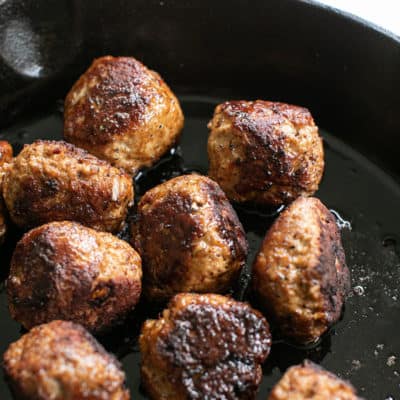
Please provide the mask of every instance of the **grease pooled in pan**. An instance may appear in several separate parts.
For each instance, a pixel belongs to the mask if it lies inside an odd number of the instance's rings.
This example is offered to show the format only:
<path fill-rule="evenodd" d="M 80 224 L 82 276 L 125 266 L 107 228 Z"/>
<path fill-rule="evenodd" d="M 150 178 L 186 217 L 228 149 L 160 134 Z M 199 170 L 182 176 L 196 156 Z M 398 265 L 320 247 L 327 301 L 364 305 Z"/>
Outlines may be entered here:
<path fill-rule="evenodd" d="M 308 348 L 295 347 L 279 339 L 274 341 L 271 354 L 264 366 L 264 376 L 257 399 L 264 399 L 287 367 L 308 358 L 346 379 L 351 380 L 361 396 L 371 399 L 397 398 L 400 388 L 400 338 L 397 332 L 400 325 L 400 232 L 400 185 L 367 159 L 331 135 L 321 130 L 325 143 L 325 173 L 320 189 L 315 195 L 342 218 L 342 238 L 352 276 L 353 292 L 347 301 L 343 318 L 318 344 Z M 180 174 L 194 171 L 207 173 L 207 123 L 218 100 L 203 97 L 187 96 L 180 99 L 187 119 L 179 148 L 173 150 L 153 168 L 140 174 L 136 179 L 137 199 L 150 188 L 163 181 Z M 115 329 L 113 333 L 100 339 L 106 348 L 117 354 L 124 365 L 133 399 L 146 399 L 140 388 L 139 364 L 140 360 L 136 342 L 141 323 L 147 317 L 154 316 L 160 311 L 141 304 L 125 325 Z M 11 126 L 0 134 L 0 139 L 10 140 L 17 154 L 23 143 L 29 143 L 37 139 L 62 139 L 62 115 L 56 105 L 52 110 Z M 8 262 L 14 246 L 21 233 L 13 230 L 0 252 L 1 275 L 2 279 L 0 297 L 0 353 L 4 352 L 10 342 L 20 337 L 20 326 L 9 317 L 3 282 L 8 272 Z M 259 210 L 242 206 L 235 207 L 247 233 L 250 249 L 248 265 L 252 263 L 255 254 L 266 231 L 280 210 Z M 249 272 L 245 270 L 240 285 L 235 292 L 236 297 L 246 296 L 245 286 Z M 12 399 L 5 382 L 0 380 L 0 399 Z M 346 221 L 350 222 L 352 229 L 350 230 Z"/>

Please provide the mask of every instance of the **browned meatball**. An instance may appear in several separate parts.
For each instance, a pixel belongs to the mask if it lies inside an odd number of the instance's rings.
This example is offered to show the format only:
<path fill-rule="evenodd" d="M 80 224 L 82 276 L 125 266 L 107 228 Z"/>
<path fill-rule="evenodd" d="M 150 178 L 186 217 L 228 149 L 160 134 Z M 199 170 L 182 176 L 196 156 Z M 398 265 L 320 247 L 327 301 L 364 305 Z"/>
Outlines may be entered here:
<path fill-rule="evenodd" d="M 334 323 L 339 319 L 346 294 L 350 287 L 350 278 L 338 228 L 335 219 L 329 211 L 318 199 L 301 197 L 294 202 L 279 216 L 266 235 L 253 266 L 253 287 L 260 302 L 269 316 L 277 322 L 282 333 L 300 343 L 314 342 Z"/>
<path fill-rule="evenodd" d="M 6 211 L 3 200 L 2 195 L 3 179 L 6 171 L 13 156 L 13 151 L 12 147 L 8 142 L 4 141 L 0 141 L 0 244 L 2 244 L 4 240 L 7 230 Z"/>
<path fill-rule="evenodd" d="M 12 147 L 10 143 L 6 141 L 0 141 L 0 165 L 2 165 L 10 162 L 13 156 L 13 151 Z"/>
<path fill-rule="evenodd" d="M 282 378 L 273 389 L 267 400 L 357 400 L 361 400 L 357 395 L 355 389 L 348 383 L 340 379 L 335 375 L 325 370 L 321 367 L 309 361 L 305 361 L 302 365 L 295 366 L 288 369 Z"/>
<path fill-rule="evenodd" d="M 107 56 L 95 60 L 90 67 L 73 86 L 65 101 L 64 124 L 64 138 L 116 166 L 123 168 L 133 175 L 140 168 L 151 165 L 175 144 L 183 127 L 184 118 L 178 100 L 167 85 L 157 73 L 146 68 L 142 63 L 131 57 L 115 57 Z"/>
<path fill-rule="evenodd" d="M 125 387 L 125 375 L 121 368 L 120 363 L 110 354 L 81 326 L 70 322 L 62 321 L 53 321 L 53 322 L 36 327 L 9 346 L 3 357 L 3 363 L 6 376 L 15 398 L 23 400 L 64 400 L 68 399 L 83 400 L 130 400 L 130 393 Z"/>
<path fill-rule="evenodd" d="M 39 324 L 56 319 L 70 320 L 81 324 L 93 332 L 100 332 L 123 320 L 127 313 L 133 309 L 140 297 L 142 272 L 140 256 L 129 244 L 107 233 L 96 231 L 73 222 L 54 222 L 34 229 L 26 234 L 17 245 L 12 258 L 10 273 L 7 283 L 7 291 L 11 316 L 28 329 Z"/>
<path fill-rule="evenodd" d="M 30 145 L 26 145 L 19 155 L 14 159 L 4 178 L 3 193 L 7 208 L 14 223 L 21 227 L 28 228 L 52 221 L 73 220 L 98 230 L 113 231 L 119 230 L 126 217 L 128 207 L 133 203 L 133 186 L 131 178 L 120 170 L 76 147 L 61 141 L 37 141 Z"/>
<path fill-rule="evenodd" d="M 254 399 L 262 376 L 261 365 L 269 354 L 271 342 L 268 323 L 259 312 L 251 308 L 248 304 L 235 301 L 227 297 L 211 294 L 202 295 L 196 294 L 179 294 L 173 298 L 168 307 L 158 320 L 149 320 L 145 322 L 139 339 L 142 363 L 141 368 L 142 384 L 152 399 L 174 400 L 193 399 Z"/>
<path fill-rule="evenodd" d="M 210 132 L 208 143 L 209 166 L 209 176 L 217 181 L 230 199 L 239 202 L 250 202 L 269 205 L 287 204 L 300 196 L 312 195 L 317 189 L 323 174 L 324 162 L 323 145 L 316 126 L 311 115 L 307 109 L 282 103 L 257 100 L 258 101 L 229 101 L 217 106 L 213 118 L 208 125 Z"/>
<path fill-rule="evenodd" d="M 222 191 L 215 182 L 204 176 L 192 174 L 174 178 L 148 191 L 139 202 L 137 220 L 132 227 L 134 246 L 142 256 L 144 273 L 144 290 L 150 300 L 161 301 L 167 299 L 180 292 L 226 292 L 238 276 L 245 262 L 247 253 L 247 244 L 244 232 L 235 212 Z"/>

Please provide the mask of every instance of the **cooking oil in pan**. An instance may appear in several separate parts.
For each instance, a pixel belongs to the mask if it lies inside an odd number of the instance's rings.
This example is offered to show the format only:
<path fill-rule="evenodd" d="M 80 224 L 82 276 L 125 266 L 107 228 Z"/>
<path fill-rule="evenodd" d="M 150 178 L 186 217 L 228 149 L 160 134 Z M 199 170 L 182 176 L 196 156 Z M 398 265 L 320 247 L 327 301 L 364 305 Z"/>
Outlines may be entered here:
<path fill-rule="evenodd" d="M 349 380 L 358 388 L 361 396 L 371 399 L 392 399 L 399 392 L 400 378 L 400 339 L 397 333 L 400 322 L 400 280 L 399 223 L 400 185 L 361 154 L 347 146 L 334 136 L 322 131 L 325 149 L 325 174 L 319 190 L 316 194 L 333 212 L 341 229 L 348 264 L 351 270 L 353 291 L 347 301 L 342 319 L 317 343 L 310 347 L 295 347 L 282 340 L 275 340 L 269 357 L 264 366 L 264 376 L 257 399 L 265 399 L 269 391 L 288 367 L 308 358 Z M 154 167 L 141 173 L 135 180 L 137 200 L 146 191 L 157 184 L 180 174 L 192 172 L 207 173 L 207 122 L 212 116 L 217 100 L 192 96 L 180 97 L 186 119 L 180 146 L 169 153 Z M 141 303 L 127 323 L 112 334 L 100 339 L 106 347 L 120 358 L 124 366 L 133 398 L 144 399 L 144 395 L 140 390 L 139 364 L 140 360 L 136 341 L 142 321 L 149 317 L 156 317 L 159 311 Z M 59 102 L 54 109 L 18 123 L 5 130 L 0 137 L 13 143 L 15 151 L 19 151 L 24 143 L 29 143 L 37 139 L 62 139 L 62 109 Z M 248 300 L 249 293 L 245 290 L 250 274 L 250 266 L 266 232 L 282 209 L 272 209 L 268 210 L 234 205 L 247 233 L 250 249 L 247 268 L 241 278 L 241 283 L 233 295 Z M 1 319 L 0 342 L 0 352 L 4 352 L 10 342 L 20 337 L 20 326 L 9 318 L 3 282 L 0 294 Z M 16 231 L 11 233 L 4 247 L 0 250 L 1 276 L 3 280 L 7 276 L 9 259 L 16 241 L 22 233 Z M 0 399 L 11 399 L 5 383 L 0 380 Z M 129 233 L 127 229 L 122 235 L 125 239 Z"/>

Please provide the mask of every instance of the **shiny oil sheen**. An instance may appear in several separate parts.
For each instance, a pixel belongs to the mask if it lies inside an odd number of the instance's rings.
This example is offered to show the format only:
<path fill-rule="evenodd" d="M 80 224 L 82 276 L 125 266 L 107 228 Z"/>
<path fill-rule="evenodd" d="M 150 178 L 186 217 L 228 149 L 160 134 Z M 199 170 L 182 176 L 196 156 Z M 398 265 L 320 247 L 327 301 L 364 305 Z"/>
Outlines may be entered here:
<path fill-rule="evenodd" d="M 400 185 L 386 173 L 360 154 L 335 137 L 335 132 L 327 133 L 322 130 L 324 141 L 326 166 L 323 181 L 316 196 L 344 220 L 338 220 L 338 225 L 342 227 L 342 237 L 348 263 L 352 276 L 352 292 L 346 304 L 342 320 L 314 346 L 303 348 L 293 346 L 275 335 L 271 353 L 264 366 L 264 375 L 257 399 L 265 400 L 271 388 L 282 375 L 286 368 L 308 358 L 352 382 L 362 396 L 368 399 L 384 399 L 392 395 L 395 399 L 400 391 L 400 339 L 398 333 L 400 322 L 400 232 L 399 222 Z M 136 190 L 137 200 L 147 190 L 161 182 L 184 173 L 192 172 L 207 173 L 207 145 L 208 131 L 206 126 L 219 99 L 193 96 L 181 96 L 181 100 L 186 119 L 184 131 L 179 146 L 163 158 L 155 167 L 140 173 L 136 179 Z M 139 364 L 140 360 L 137 339 L 141 324 L 147 317 L 156 317 L 159 311 L 146 304 L 140 304 L 127 323 L 114 329 L 110 334 L 99 338 L 106 348 L 116 354 L 122 362 L 133 399 L 146 399 L 140 388 Z M 15 153 L 19 151 L 24 143 L 30 143 L 37 139 L 62 139 L 62 111 L 59 106 L 55 106 L 29 119 L 21 120 L 0 133 L 0 139 L 8 140 L 13 144 Z M 0 353 L 4 352 L 10 342 L 19 338 L 22 332 L 19 324 L 11 320 L 7 308 L 7 302 L 3 282 L 8 273 L 9 261 L 13 248 L 21 233 L 12 229 L 4 247 L 0 251 L 1 276 L 0 311 Z M 250 247 L 248 268 L 252 263 L 263 236 L 280 211 L 275 209 L 263 209 L 234 205 L 246 232 Z M 249 272 L 249 267 L 242 275 L 240 283 L 233 291 L 236 298 L 249 299 L 249 294 L 246 288 Z M 12 398 L 2 378 L 0 384 L 0 399 L 5 400 Z"/>

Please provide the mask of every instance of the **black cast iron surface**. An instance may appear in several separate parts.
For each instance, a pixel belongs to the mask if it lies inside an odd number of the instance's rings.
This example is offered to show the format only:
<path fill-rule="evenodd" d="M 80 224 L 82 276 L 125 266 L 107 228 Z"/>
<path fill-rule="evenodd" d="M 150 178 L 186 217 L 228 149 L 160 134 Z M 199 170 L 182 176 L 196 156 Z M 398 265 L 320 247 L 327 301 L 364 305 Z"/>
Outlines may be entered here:
<path fill-rule="evenodd" d="M 330 208 L 336 211 L 351 224 L 352 229 L 342 228 L 342 236 L 348 263 L 352 273 L 352 293 L 347 301 L 343 319 L 315 346 L 309 349 L 294 347 L 275 337 L 271 354 L 264 366 L 264 376 L 257 399 L 265 400 L 271 388 L 281 376 L 287 367 L 308 358 L 349 380 L 358 388 L 360 395 L 372 400 L 387 399 L 400 399 L 400 336 L 398 332 L 400 325 L 400 231 L 399 223 L 400 185 L 361 154 L 346 145 L 334 136 L 321 130 L 325 143 L 326 170 L 320 189 L 316 195 Z M 185 95 L 181 97 L 186 120 L 180 146 L 168 155 L 155 167 L 139 175 L 135 182 L 138 198 L 151 187 L 167 179 L 190 171 L 207 172 L 207 158 L 206 145 L 208 133 L 206 124 L 212 115 L 217 99 Z M 140 389 L 139 364 L 140 360 L 136 340 L 141 324 L 146 317 L 158 315 L 148 304 L 140 304 L 127 323 L 100 340 L 108 350 L 113 351 L 122 361 L 133 399 L 146 399 Z M 1 132 L 0 138 L 10 140 L 17 153 L 23 143 L 29 143 L 39 138 L 61 139 L 62 133 L 62 111 L 59 103 L 45 112 L 19 122 Z M 245 228 L 251 249 L 248 262 L 250 266 L 261 240 L 277 214 L 274 210 L 259 210 L 236 206 L 239 217 Z M 19 338 L 21 334 L 20 325 L 10 319 L 3 283 L 1 283 L 0 300 L 0 353 L 4 352 L 10 342 Z M 8 261 L 14 245 L 21 233 L 14 231 L 0 252 L 2 282 L 8 273 Z M 6 400 L 11 398 L 5 383 L 1 378 L 0 385 L 0 399 Z M 242 279 L 242 287 L 234 293 L 236 297 L 242 297 L 246 279 Z"/>

